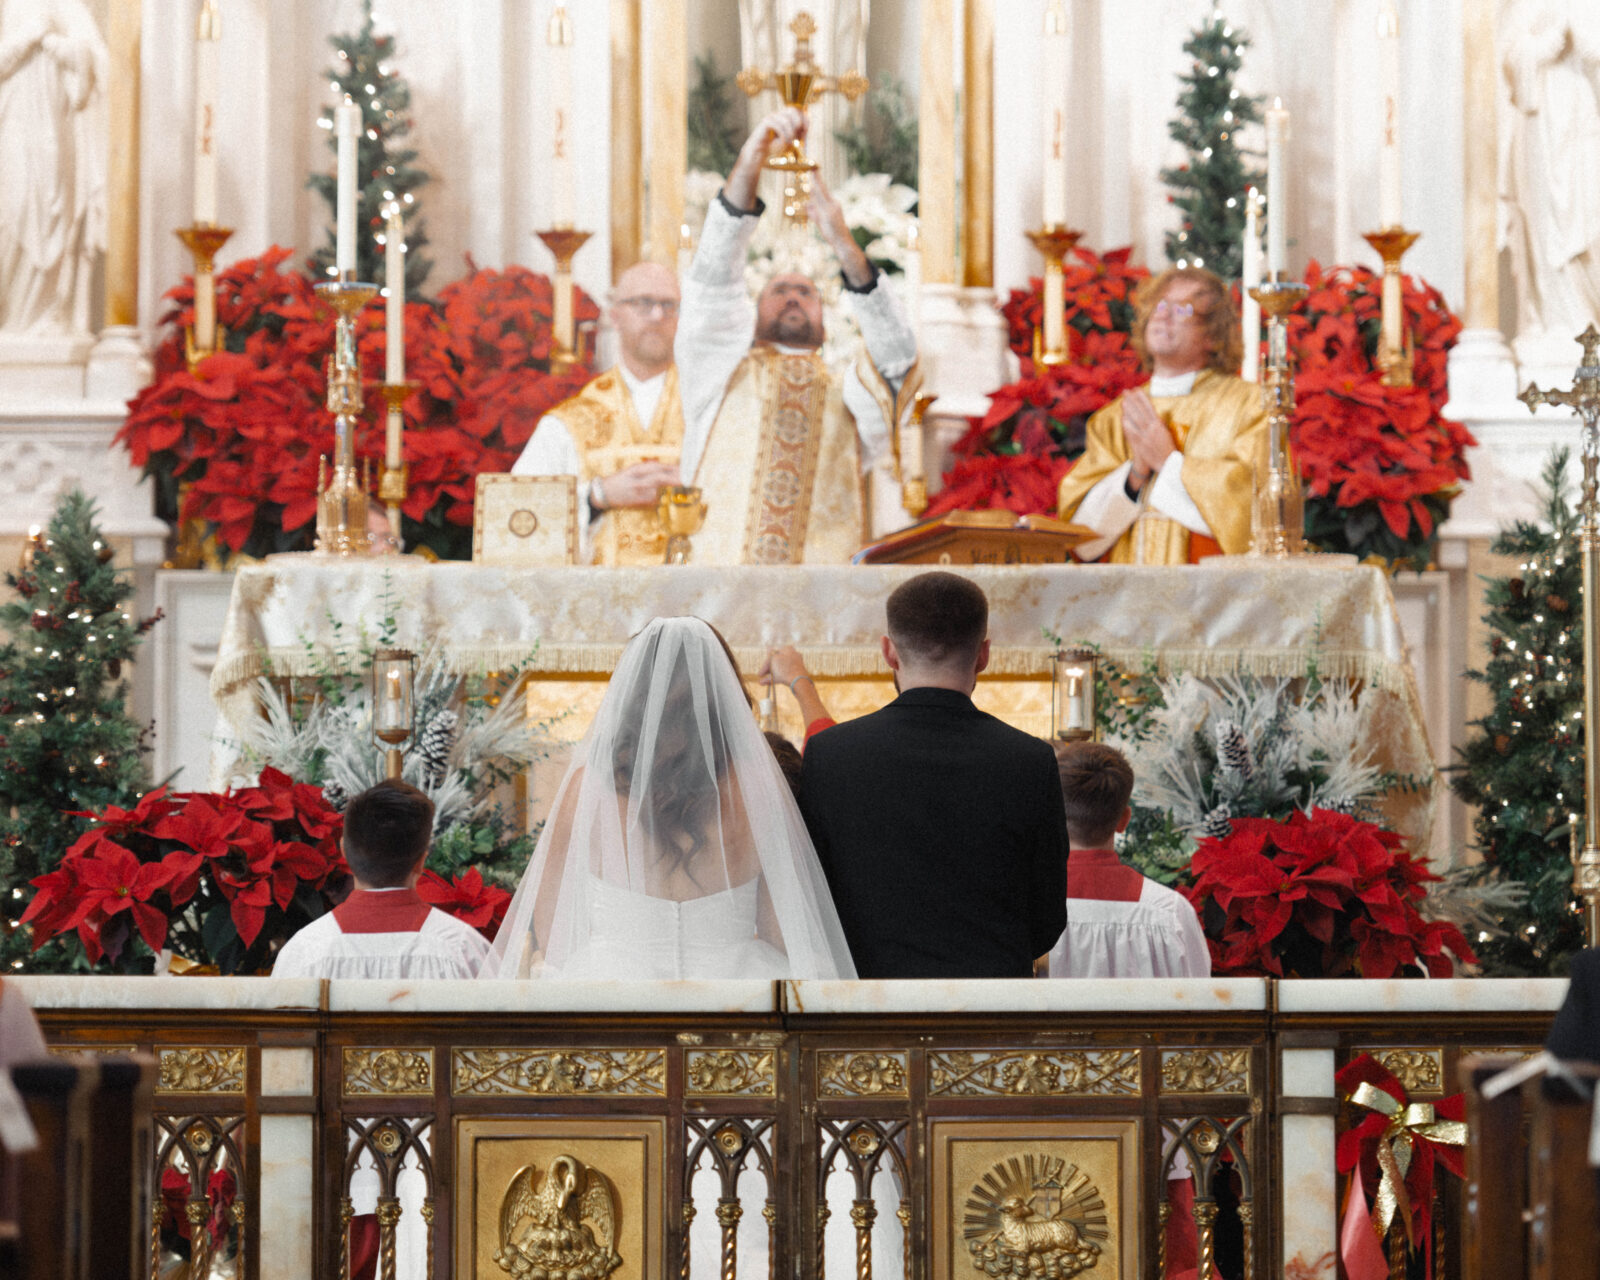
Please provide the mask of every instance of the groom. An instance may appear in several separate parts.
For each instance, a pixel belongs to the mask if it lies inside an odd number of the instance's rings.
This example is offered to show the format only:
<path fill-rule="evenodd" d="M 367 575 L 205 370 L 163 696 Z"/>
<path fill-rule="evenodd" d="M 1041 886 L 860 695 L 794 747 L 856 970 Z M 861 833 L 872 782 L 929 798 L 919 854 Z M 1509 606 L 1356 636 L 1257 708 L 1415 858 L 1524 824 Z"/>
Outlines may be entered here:
<path fill-rule="evenodd" d="M 955 574 L 929 571 L 905 582 L 889 596 L 883 654 L 895 677 L 898 699 L 876 713 L 824 730 L 809 739 L 804 757 L 801 804 L 861 978 L 1030 977 L 1035 958 L 1048 953 L 1064 929 L 1067 833 L 1054 753 L 1049 745 L 976 709 L 970 696 L 989 657 L 987 598 L 975 584 Z"/>

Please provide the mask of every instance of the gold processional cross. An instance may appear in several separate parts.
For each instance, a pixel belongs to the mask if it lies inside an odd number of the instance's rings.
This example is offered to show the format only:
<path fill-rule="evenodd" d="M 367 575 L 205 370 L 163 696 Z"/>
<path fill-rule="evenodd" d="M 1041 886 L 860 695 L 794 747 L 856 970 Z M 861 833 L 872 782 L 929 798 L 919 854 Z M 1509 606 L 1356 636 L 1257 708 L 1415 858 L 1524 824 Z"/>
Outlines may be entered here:
<path fill-rule="evenodd" d="M 788 66 L 770 74 L 757 67 L 745 67 L 736 77 L 737 86 L 753 99 L 766 88 L 776 89 L 785 105 L 805 112 L 810 103 L 826 92 L 837 92 L 853 103 L 871 87 L 868 78 L 854 69 L 836 77 L 825 76 L 812 57 L 811 39 L 817 32 L 816 22 L 807 11 L 801 11 L 789 26 L 795 38 L 794 56 Z M 806 205 L 811 189 L 810 175 L 818 167 L 806 155 L 802 140 L 796 139 L 784 151 L 768 160 L 767 167 L 785 174 L 783 215 L 792 222 L 802 225 L 806 220 Z"/>
<path fill-rule="evenodd" d="M 1582 362 L 1575 371 L 1573 387 L 1567 391 L 1543 390 L 1531 383 L 1518 397 L 1533 412 L 1541 403 L 1572 408 L 1582 420 L 1583 478 L 1579 511 L 1583 575 L 1584 725 L 1585 760 L 1585 820 L 1581 853 L 1574 838 L 1574 893 L 1583 901 L 1588 945 L 1600 945 L 1600 847 L 1596 844 L 1600 829 L 1600 475 L 1600 333 L 1592 322 L 1577 339 L 1583 350 Z"/>

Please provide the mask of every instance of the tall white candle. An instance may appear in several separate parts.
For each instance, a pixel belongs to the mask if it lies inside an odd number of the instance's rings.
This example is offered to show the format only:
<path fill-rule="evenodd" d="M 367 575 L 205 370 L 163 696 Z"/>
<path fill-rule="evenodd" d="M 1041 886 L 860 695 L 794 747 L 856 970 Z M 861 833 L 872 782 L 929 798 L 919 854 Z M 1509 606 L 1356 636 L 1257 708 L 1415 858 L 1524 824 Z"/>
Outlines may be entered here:
<path fill-rule="evenodd" d="M 1043 301 L 1043 341 L 1045 353 L 1051 355 L 1065 355 L 1064 278 L 1062 267 L 1058 264 L 1047 262 L 1044 282 Z"/>
<path fill-rule="evenodd" d="M 337 143 L 336 267 L 340 273 L 355 271 L 357 250 L 356 231 L 358 144 L 362 123 L 361 110 L 347 94 L 343 103 L 334 112 Z"/>
<path fill-rule="evenodd" d="M 1042 213 L 1044 227 L 1064 226 L 1066 221 L 1066 100 L 1070 54 L 1069 20 L 1062 0 L 1049 0 L 1044 17 L 1043 54 L 1043 186 Z"/>
<path fill-rule="evenodd" d="M 1283 106 L 1281 98 L 1276 98 L 1266 113 L 1267 168 L 1268 272 L 1274 274 L 1286 271 L 1287 210 L 1285 172 L 1286 154 L 1289 131 L 1289 113 Z"/>
<path fill-rule="evenodd" d="M 1399 114 L 1400 90 L 1400 49 L 1398 12 L 1393 0 L 1387 0 L 1378 18 L 1378 44 L 1382 116 L 1381 125 L 1379 180 L 1380 225 L 1385 228 L 1402 225 L 1402 169 Z"/>
<path fill-rule="evenodd" d="M 558 228 L 574 227 L 575 189 L 571 128 L 573 26 L 565 5 L 559 3 L 552 13 L 547 32 L 549 51 L 549 87 L 548 100 L 551 112 L 551 224 Z"/>
<path fill-rule="evenodd" d="M 193 212 L 196 225 L 215 225 L 217 218 L 217 160 L 215 134 L 215 118 L 217 99 L 217 49 L 220 36 L 220 18 L 214 0 L 205 0 L 198 17 L 195 50 Z"/>
<path fill-rule="evenodd" d="M 405 269 L 404 230 L 400 203 L 396 201 L 388 205 L 385 236 L 386 330 L 386 381 L 392 385 L 405 381 L 404 339 Z"/>
<path fill-rule="evenodd" d="M 913 334 L 920 340 L 922 317 L 921 289 L 922 275 L 922 252 L 920 248 L 920 230 L 917 222 L 912 222 L 908 234 L 906 258 L 904 270 L 905 295 L 909 312 Z"/>
<path fill-rule="evenodd" d="M 1256 382 L 1259 377 L 1261 326 L 1261 306 L 1250 296 L 1250 290 L 1261 283 L 1262 255 L 1259 227 L 1260 193 L 1252 186 L 1247 197 L 1246 227 L 1242 245 L 1242 327 L 1243 361 L 1240 375 L 1245 381 Z"/>

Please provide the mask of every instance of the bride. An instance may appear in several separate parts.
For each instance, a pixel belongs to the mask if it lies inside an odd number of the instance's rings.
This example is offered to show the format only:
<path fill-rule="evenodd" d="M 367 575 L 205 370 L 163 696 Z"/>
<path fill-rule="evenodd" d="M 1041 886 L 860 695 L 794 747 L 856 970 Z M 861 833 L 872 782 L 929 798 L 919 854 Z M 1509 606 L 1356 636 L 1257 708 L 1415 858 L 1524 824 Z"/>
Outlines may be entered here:
<path fill-rule="evenodd" d="M 813 846 L 778 764 L 757 725 L 730 651 L 712 627 L 697 618 L 654 619 L 629 643 L 619 662 L 594 722 L 579 746 L 481 977 L 631 978 L 849 978 L 855 970 Z"/>

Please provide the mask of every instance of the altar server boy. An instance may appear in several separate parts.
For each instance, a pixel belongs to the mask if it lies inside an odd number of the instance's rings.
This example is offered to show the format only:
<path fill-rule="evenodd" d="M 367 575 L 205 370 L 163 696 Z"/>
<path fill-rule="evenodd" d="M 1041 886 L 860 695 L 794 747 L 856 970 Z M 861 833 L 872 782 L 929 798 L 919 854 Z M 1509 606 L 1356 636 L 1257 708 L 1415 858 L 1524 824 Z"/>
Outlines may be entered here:
<path fill-rule="evenodd" d="M 431 840 L 434 806 L 425 793 L 405 783 L 389 779 L 352 798 L 346 807 L 343 847 L 356 886 L 344 903 L 298 932 L 282 947 L 273 969 L 274 977 L 365 978 L 474 978 L 490 946 L 477 930 L 424 902 L 415 890 Z"/>
<path fill-rule="evenodd" d="M 1133 814 L 1129 804 L 1134 782 L 1133 771 L 1121 752 L 1098 742 L 1059 743 L 1056 748 L 1070 845 L 1067 880 L 1067 927 L 1047 958 L 1050 977 L 1208 977 L 1211 970 L 1207 943 L 1194 909 L 1184 897 L 1120 862 L 1114 850 L 1115 836 L 1126 828 Z"/>

